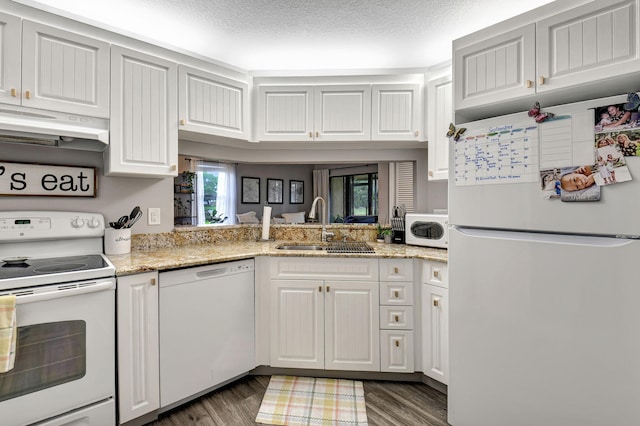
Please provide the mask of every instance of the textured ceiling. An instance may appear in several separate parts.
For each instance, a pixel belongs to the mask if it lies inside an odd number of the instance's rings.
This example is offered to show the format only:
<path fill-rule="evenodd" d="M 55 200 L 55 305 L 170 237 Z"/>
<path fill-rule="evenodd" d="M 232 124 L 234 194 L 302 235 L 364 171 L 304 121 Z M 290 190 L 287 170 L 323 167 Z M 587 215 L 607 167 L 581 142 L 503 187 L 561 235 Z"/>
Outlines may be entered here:
<path fill-rule="evenodd" d="M 168 46 L 173 46 L 249 70 L 300 70 L 398 68 L 427 67 L 451 59 L 451 40 L 550 2 L 550 0 L 507 1 L 503 0 L 14 0 L 18 2 L 54 12 L 61 11 L 67 16 Z"/>

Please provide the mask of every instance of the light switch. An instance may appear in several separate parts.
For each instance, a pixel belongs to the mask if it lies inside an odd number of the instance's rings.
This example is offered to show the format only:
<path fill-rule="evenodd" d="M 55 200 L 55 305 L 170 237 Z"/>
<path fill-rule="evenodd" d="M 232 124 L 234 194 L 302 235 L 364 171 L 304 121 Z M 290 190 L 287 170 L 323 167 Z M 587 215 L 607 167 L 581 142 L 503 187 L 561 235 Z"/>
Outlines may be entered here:
<path fill-rule="evenodd" d="M 160 225 L 161 223 L 161 209 L 159 208 L 148 208 L 148 225 Z"/>

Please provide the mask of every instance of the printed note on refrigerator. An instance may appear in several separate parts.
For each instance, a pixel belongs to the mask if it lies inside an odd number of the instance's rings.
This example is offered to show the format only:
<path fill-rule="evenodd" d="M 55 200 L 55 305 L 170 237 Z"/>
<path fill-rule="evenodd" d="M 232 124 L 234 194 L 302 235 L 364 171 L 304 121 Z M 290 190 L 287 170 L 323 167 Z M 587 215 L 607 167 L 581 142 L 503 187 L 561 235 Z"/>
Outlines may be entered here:
<path fill-rule="evenodd" d="M 541 169 L 548 169 L 558 167 L 565 167 L 573 165 L 572 130 L 572 121 L 570 116 L 563 116 L 541 124 L 539 132 L 540 138 L 540 165 Z"/>
<path fill-rule="evenodd" d="M 455 186 L 474 185 L 537 182 L 539 178 L 538 131 L 537 124 L 528 122 L 518 124 L 497 126 L 469 131 L 454 144 L 455 172 Z"/>

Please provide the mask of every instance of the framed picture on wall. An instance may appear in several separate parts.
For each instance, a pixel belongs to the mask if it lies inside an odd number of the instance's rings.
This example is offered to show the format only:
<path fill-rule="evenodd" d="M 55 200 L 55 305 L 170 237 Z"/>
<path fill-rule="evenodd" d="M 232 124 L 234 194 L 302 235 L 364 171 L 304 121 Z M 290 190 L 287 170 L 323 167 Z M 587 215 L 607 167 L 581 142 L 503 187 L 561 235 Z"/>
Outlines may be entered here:
<path fill-rule="evenodd" d="M 304 181 L 294 180 L 290 180 L 290 204 L 304 204 Z"/>
<path fill-rule="evenodd" d="M 283 189 L 284 181 L 281 179 L 267 179 L 267 202 L 270 204 L 283 204 Z"/>
<path fill-rule="evenodd" d="M 243 204 L 260 204 L 260 178 L 252 177 L 242 177 L 242 182 L 241 195 Z"/>

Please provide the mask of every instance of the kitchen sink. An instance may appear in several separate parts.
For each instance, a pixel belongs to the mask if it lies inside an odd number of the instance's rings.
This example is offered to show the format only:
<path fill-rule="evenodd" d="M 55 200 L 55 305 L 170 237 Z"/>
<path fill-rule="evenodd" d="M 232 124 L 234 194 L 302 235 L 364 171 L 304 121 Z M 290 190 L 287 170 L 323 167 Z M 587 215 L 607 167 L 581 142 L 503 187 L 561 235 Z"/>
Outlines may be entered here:
<path fill-rule="evenodd" d="M 276 248 L 280 250 L 323 250 L 327 247 L 323 246 L 317 245 L 280 245 L 276 247 Z"/>
<path fill-rule="evenodd" d="M 366 242 L 331 242 L 326 245 L 308 244 L 288 244 L 275 247 L 280 250 L 305 250 L 316 251 L 325 250 L 329 253 L 376 253 Z"/>

